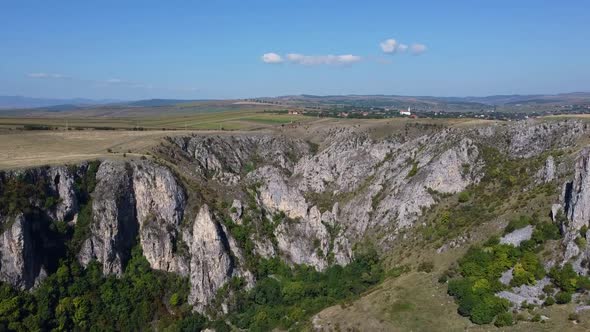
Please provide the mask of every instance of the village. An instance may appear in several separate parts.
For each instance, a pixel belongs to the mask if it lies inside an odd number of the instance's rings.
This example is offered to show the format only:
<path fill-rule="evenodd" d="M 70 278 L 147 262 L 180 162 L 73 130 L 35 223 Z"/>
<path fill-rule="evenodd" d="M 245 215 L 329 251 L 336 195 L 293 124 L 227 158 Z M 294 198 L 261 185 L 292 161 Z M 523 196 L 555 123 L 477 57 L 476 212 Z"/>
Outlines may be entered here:
<path fill-rule="evenodd" d="M 409 118 L 413 119 L 420 118 L 474 118 L 490 120 L 512 121 L 516 121 L 543 116 L 573 114 L 590 114 L 590 105 L 583 104 L 581 105 L 568 105 L 555 107 L 554 109 L 545 109 L 541 111 L 499 111 L 493 106 L 486 110 L 447 111 L 439 110 L 430 110 L 414 109 L 410 106 L 401 109 L 382 107 L 336 107 L 324 109 L 310 109 L 306 108 L 300 109 L 264 111 L 273 113 L 305 116 L 356 119 L 362 118 L 371 119 L 398 118 Z"/>

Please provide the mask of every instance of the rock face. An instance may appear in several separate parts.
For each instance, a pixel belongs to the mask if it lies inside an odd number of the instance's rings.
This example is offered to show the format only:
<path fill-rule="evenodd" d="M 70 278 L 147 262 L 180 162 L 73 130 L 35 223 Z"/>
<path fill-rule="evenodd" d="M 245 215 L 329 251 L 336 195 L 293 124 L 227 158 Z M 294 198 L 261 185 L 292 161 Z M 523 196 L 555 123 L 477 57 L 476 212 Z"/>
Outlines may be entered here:
<path fill-rule="evenodd" d="M 506 299 L 516 306 L 518 309 L 525 301 L 529 304 L 542 305 L 544 301 L 540 299 L 545 295 L 543 287 L 551 283 L 549 278 L 546 277 L 536 282 L 534 285 L 523 285 L 513 288 L 509 291 L 503 291 L 496 293 L 496 296 Z"/>
<path fill-rule="evenodd" d="M 135 200 L 131 190 L 131 173 L 124 163 L 106 161 L 102 163 L 96 175 L 97 184 L 92 207 L 92 212 L 91 236 L 83 245 L 79 258 L 80 262 L 86 266 L 93 258 L 101 263 L 105 274 L 121 274 L 127 261 L 130 257 L 130 250 L 134 244 L 137 233 L 137 227 L 135 221 Z"/>
<path fill-rule="evenodd" d="M 559 226 L 563 234 L 563 245 L 564 249 L 562 263 L 568 262 L 573 259 L 572 263 L 575 270 L 580 273 L 587 273 L 589 267 L 584 262 L 590 258 L 590 246 L 579 247 L 577 239 L 582 236 L 581 232 L 582 228 L 590 226 L 590 148 L 585 148 L 579 154 L 574 166 L 573 180 L 565 183 L 562 192 L 562 201 L 558 204 L 553 204 L 551 213 L 554 221 L 560 223 Z M 560 218 L 560 212 L 563 212 L 564 216 Z M 587 231 L 586 238 L 590 238 Z"/>
<path fill-rule="evenodd" d="M 512 232 L 507 234 L 500 239 L 500 244 L 509 244 L 515 246 L 519 246 L 521 242 L 525 241 L 530 239 L 533 233 L 533 225 L 529 225 L 523 228 L 515 230 Z"/>
<path fill-rule="evenodd" d="M 525 158 L 535 156 L 552 148 L 559 148 L 572 146 L 578 138 L 588 131 L 587 125 L 578 121 L 569 121 L 542 123 L 524 121 L 516 123 L 508 128 L 506 132 L 506 140 L 509 141 L 508 151 L 512 156 Z"/>
<path fill-rule="evenodd" d="M 182 223 L 186 202 L 184 190 L 179 184 L 169 169 L 147 162 L 124 163 L 107 161 L 102 163 L 97 174 L 97 186 L 93 196 L 93 221 L 90 238 L 85 242 L 79 256 L 81 263 L 85 265 L 94 259 L 102 264 L 104 273 L 121 274 L 130 255 L 131 249 L 136 243 L 137 237 L 145 256 L 152 268 L 187 276 L 190 282 L 189 303 L 194 304 L 196 310 L 202 312 L 220 287 L 227 283 L 231 277 L 241 275 L 234 258 L 241 255 L 230 247 L 230 238 L 215 219 L 206 205 L 201 207 L 192 226 L 182 227 Z M 181 253 L 180 246 L 187 246 L 187 252 Z"/>
<path fill-rule="evenodd" d="M 185 233 L 185 241 L 189 244 L 190 260 L 190 271 L 191 291 L 188 299 L 190 304 L 194 304 L 197 310 L 202 312 L 210 301 L 214 298 L 216 290 L 222 286 L 234 275 L 236 263 L 233 260 L 229 242 L 228 236 L 221 227 L 221 225 L 213 219 L 209 207 L 205 205 L 199 211 L 196 218 L 191 232 Z"/>
<path fill-rule="evenodd" d="M 166 168 L 146 162 L 133 163 L 133 193 L 136 203 L 135 208 L 139 225 L 140 242 L 144 255 L 152 267 L 156 269 L 171 272 L 176 272 L 186 276 L 188 270 L 183 258 L 176 255 L 176 248 L 180 233 L 180 227 L 186 204 L 186 196 L 183 188 L 179 185 L 171 172 Z"/>
<path fill-rule="evenodd" d="M 95 259 L 107 274 L 122 275 L 134 246 L 139 245 L 152 268 L 188 277 L 190 284 L 189 301 L 197 311 L 204 312 L 220 288 L 234 277 L 244 278 L 250 287 L 255 281 L 245 262 L 253 257 L 279 257 L 291 264 L 305 264 L 322 271 L 333 264 L 347 265 L 354 257 L 352 248 L 371 235 L 377 247 L 385 251 L 394 246 L 400 233 L 416 225 L 427 209 L 437 203 L 441 195 L 458 193 L 482 180 L 484 168 L 483 147 L 491 146 L 512 157 L 536 157 L 550 148 L 568 146 L 588 130 L 586 126 L 575 121 L 543 124 L 528 122 L 474 129 L 446 128 L 421 132 L 415 135 L 393 135 L 378 139 L 361 127 L 340 127 L 325 130 L 321 146 L 283 134 L 262 134 L 208 135 L 168 138 L 162 145 L 166 150 L 160 156 L 175 166 L 174 168 L 148 160 L 103 161 L 97 171 L 95 190 L 90 194 L 92 215 L 87 237 L 83 242 L 77 259 L 85 266 Z M 28 178 L 30 183 L 43 183 L 49 200 L 31 197 L 28 202 L 36 214 L 14 213 L 3 215 L 0 208 L 0 279 L 23 289 L 31 288 L 45 275 L 53 271 L 55 260 L 65 255 L 59 251 L 45 252 L 49 248 L 60 248 L 67 240 L 40 226 L 66 220 L 72 228 L 84 202 L 78 191 L 88 167 L 82 165 L 77 167 L 50 167 L 0 174 L 1 185 L 9 178 Z M 579 230 L 590 221 L 590 189 L 588 175 L 589 152 L 584 150 L 575 166 L 574 180 L 566 185 L 562 205 L 569 222 L 562 227 L 568 231 L 569 259 L 586 249 L 572 246 Z M 543 182 L 555 181 L 558 171 L 553 158 L 549 157 L 537 177 Z M 244 246 L 245 234 L 231 233 L 237 228 L 248 229 L 247 239 L 252 247 Z M 253 252 L 242 252 L 243 248 L 251 248 Z M 528 237 L 529 232 L 516 239 Z M 40 238 L 39 232 L 48 232 Z"/>
<path fill-rule="evenodd" d="M 31 235 L 26 223 L 22 214 L 18 214 L 14 219 L 11 226 L 1 235 L 0 242 L 0 279 L 13 285 L 21 289 L 27 289 L 32 287 L 37 276 L 34 270 L 35 261 L 33 256 Z"/>
<path fill-rule="evenodd" d="M 0 228 L 2 232 L 0 236 L 0 279 L 22 289 L 30 289 L 47 275 L 47 271 L 53 270 L 64 248 L 63 240 L 52 230 L 48 228 L 48 220 L 71 221 L 79 209 L 74 187 L 74 172 L 67 167 L 59 166 L 57 167 L 46 167 L 24 170 L 19 170 L 0 174 L 0 194 L 9 189 L 9 182 L 18 179 L 21 188 L 28 187 L 27 191 L 12 196 L 20 196 L 20 204 L 27 207 L 15 213 L 3 215 L 6 207 L 0 207 Z M 32 194 L 35 190 L 44 191 L 43 197 Z M 86 165 L 82 165 L 79 169 L 85 169 Z"/>
<path fill-rule="evenodd" d="M 552 181 L 556 178 L 556 167 L 555 162 L 553 156 L 549 156 L 546 160 L 544 167 L 537 173 L 537 176 L 538 182 L 543 183 L 548 183 Z"/>
<path fill-rule="evenodd" d="M 588 226 L 588 222 L 590 221 L 590 149 L 587 148 L 582 151 L 575 164 L 574 169 L 574 176 L 573 181 L 566 183 L 564 191 L 565 211 L 564 211 L 567 217 L 571 222 L 568 227 L 574 230 L 578 230 L 584 225 Z"/>
<path fill-rule="evenodd" d="M 54 219 L 63 221 L 67 220 L 71 220 L 79 208 L 78 201 L 75 191 L 75 183 L 73 174 L 67 168 L 62 166 L 63 167 L 56 167 L 50 168 L 49 172 L 50 186 L 53 191 L 55 191 L 59 199 L 56 205 L 54 213 Z"/>

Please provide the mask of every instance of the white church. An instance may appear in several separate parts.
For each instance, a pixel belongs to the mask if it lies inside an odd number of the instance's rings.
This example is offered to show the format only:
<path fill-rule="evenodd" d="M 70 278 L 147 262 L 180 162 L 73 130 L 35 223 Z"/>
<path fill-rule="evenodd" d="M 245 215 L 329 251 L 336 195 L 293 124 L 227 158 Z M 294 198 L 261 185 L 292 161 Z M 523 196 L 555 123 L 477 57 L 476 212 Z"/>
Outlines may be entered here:
<path fill-rule="evenodd" d="M 410 116 L 411 114 L 411 107 L 408 107 L 407 111 L 401 110 L 400 110 L 399 114 L 405 116 Z"/>

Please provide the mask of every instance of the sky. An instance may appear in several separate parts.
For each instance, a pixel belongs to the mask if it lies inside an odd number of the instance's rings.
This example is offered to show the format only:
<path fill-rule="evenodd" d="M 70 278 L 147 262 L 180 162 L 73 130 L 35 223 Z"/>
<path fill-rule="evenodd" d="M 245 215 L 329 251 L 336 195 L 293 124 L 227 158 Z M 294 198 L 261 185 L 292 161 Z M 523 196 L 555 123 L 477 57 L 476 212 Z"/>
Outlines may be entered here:
<path fill-rule="evenodd" d="M 200 99 L 240 98 L 303 94 L 327 95 L 342 94 L 377 94 L 455 96 L 478 96 L 502 94 L 558 93 L 590 90 L 590 1 L 556 0 L 403 1 L 339 0 L 288 1 L 284 0 L 118 1 L 56 1 L 0 0 L 0 94 L 50 98 L 136 99 L 157 98 Z"/>

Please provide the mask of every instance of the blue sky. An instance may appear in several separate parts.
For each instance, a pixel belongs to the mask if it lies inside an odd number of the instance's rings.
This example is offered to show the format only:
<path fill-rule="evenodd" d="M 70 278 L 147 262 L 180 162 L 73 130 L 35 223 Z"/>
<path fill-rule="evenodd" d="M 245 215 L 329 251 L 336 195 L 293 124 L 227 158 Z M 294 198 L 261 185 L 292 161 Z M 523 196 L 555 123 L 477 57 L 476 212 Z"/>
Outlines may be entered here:
<path fill-rule="evenodd" d="M 452 96 L 590 91 L 590 1 L 503 1 L 348 1 L 344 0 L 286 1 L 281 0 L 255 1 L 44 1 L 0 1 L 0 95 L 16 95 L 63 98 L 75 97 L 133 99 L 150 98 L 237 98 L 294 94 L 391 94 Z"/>

